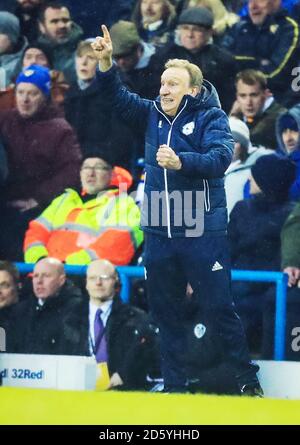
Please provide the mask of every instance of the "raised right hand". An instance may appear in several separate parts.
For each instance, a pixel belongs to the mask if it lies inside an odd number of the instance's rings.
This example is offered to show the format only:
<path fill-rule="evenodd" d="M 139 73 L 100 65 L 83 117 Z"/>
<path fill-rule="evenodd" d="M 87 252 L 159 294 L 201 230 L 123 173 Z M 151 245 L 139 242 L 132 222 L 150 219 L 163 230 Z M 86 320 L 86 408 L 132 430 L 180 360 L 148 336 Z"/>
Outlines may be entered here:
<path fill-rule="evenodd" d="M 103 37 L 98 36 L 95 41 L 91 45 L 94 51 L 95 56 L 99 63 L 99 69 L 104 72 L 110 69 L 112 65 L 112 56 L 113 48 L 111 39 L 110 34 L 106 26 L 102 24 L 101 28 L 103 33 Z"/>

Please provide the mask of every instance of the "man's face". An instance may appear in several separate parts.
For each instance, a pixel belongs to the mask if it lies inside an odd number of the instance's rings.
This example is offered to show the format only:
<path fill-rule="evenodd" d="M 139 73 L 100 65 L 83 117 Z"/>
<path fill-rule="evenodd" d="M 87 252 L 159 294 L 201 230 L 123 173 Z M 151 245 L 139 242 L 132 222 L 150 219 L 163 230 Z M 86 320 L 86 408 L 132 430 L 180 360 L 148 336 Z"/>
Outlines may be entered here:
<path fill-rule="evenodd" d="M 17 0 L 21 7 L 24 11 L 29 11 L 36 8 L 36 7 L 41 5 L 42 4 L 44 0 Z"/>
<path fill-rule="evenodd" d="M 94 261 L 88 268 L 87 275 L 86 288 L 88 292 L 90 299 L 98 303 L 103 303 L 110 300 L 114 297 L 115 291 L 116 277 L 116 273 L 113 266 L 104 262 L 100 261 Z"/>
<path fill-rule="evenodd" d="M 189 51 L 196 52 L 202 49 L 208 42 L 212 34 L 212 30 L 204 27 L 203 26 L 187 24 L 183 24 L 179 26 L 178 31 L 180 41 L 183 47 Z"/>
<path fill-rule="evenodd" d="M 87 81 L 91 80 L 95 77 L 96 73 L 97 64 L 97 60 L 94 55 L 93 52 L 87 52 L 79 56 L 78 54 L 76 57 L 76 69 L 77 77 L 81 80 Z"/>
<path fill-rule="evenodd" d="M 141 0 L 140 8 L 142 17 L 144 22 L 149 24 L 158 21 L 162 19 L 163 10 L 163 6 L 164 4 L 163 0 Z"/>
<path fill-rule="evenodd" d="M 32 280 L 34 293 L 37 298 L 47 300 L 45 299 L 49 298 L 56 296 L 60 289 L 64 285 L 66 279 L 65 275 L 61 270 L 56 264 L 52 264 L 47 261 L 42 260 L 37 263 L 34 269 L 33 276 Z"/>
<path fill-rule="evenodd" d="M 89 194 L 96 194 L 108 187 L 111 180 L 112 170 L 110 166 L 103 159 L 99 158 L 87 158 L 83 163 L 81 169 L 80 174 L 82 189 L 86 191 Z"/>
<path fill-rule="evenodd" d="M 266 90 L 262 89 L 259 83 L 252 85 L 248 85 L 239 80 L 236 87 L 237 90 L 236 95 L 237 101 L 241 109 L 243 115 L 247 118 L 254 118 L 263 108 L 266 98 L 267 98 L 267 94 Z"/>
<path fill-rule="evenodd" d="M 44 22 L 39 24 L 41 32 L 45 35 L 50 39 L 58 43 L 63 43 L 67 41 L 71 32 L 72 23 L 70 13 L 66 7 L 63 7 L 59 9 L 49 7 L 46 10 L 44 16 Z"/>
<path fill-rule="evenodd" d="M 282 137 L 284 145 L 288 153 L 292 153 L 296 148 L 297 150 L 299 136 L 299 132 L 291 129 L 285 129 L 282 134 Z"/>
<path fill-rule="evenodd" d="M 278 0 L 249 0 L 248 4 L 249 10 L 249 14 L 253 24 L 258 26 L 263 24 L 265 20 L 268 15 L 273 13 L 279 5 L 278 4 Z"/>
<path fill-rule="evenodd" d="M 13 47 L 12 43 L 8 36 L 8 35 L 0 33 L 0 55 L 3 54 L 5 54 L 11 51 Z"/>
<path fill-rule="evenodd" d="M 24 82 L 22 82 L 17 85 L 16 90 L 16 104 L 19 114 L 24 118 L 30 118 L 39 112 L 42 108 L 46 102 L 46 98 L 39 88 L 32 84 Z"/>
<path fill-rule="evenodd" d="M 1 270 L 3 271 L 0 271 L 0 309 L 11 305 L 17 303 L 18 299 L 18 295 L 17 286 L 13 278 L 9 272 Z"/>
<path fill-rule="evenodd" d="M 142 50 L 138 47 L 131 52 L 127 54 L 123 55 L 114 56 L 116 62 L 121 71 L 126 72 L 128 72 L 134 69 L 139 61 L 142 54 Z"/>
<path fill-rule="evenodd" d="M 161 80 L 160 94 L 161 102 L 161 106 L 163 110 L 167 115 L 171 116 L 175 116 L 184 95 L 190 94 L 194 96 L 198 93 L 190 86 L 190 78 L 189 74 L 187 70 L 183 68 L 177 68 L 172 67 L 165 70 L 162 75 Z"/>
<path fill-rule="evenodd" d="M 23 60 L 23 68 L 27 68 L 29 66 L 33 64 L 38 65 L 45 67 L 49 67 L 49 63 L 47 58 L 43 51 L 37 48 L 30 48 L 25 52 Z"/>

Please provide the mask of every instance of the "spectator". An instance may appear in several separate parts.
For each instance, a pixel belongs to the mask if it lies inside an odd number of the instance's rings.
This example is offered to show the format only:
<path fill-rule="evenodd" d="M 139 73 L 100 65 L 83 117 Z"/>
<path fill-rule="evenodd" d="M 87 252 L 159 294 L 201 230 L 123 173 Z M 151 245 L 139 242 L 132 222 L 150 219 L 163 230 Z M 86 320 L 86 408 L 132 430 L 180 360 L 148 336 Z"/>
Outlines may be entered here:
<path fill-rule="evenodd" d="M 40 43 L 47 47 L 52 54 L 53 68 L 64 73 L 65 77 L 68 82 L 74 81 L 76 78 L 74 57 L 77 45 L 83 34 L 82 30 L 77 24 L 72 21 L 69 10 L 61 3 L 55 1 L 46 3 L 42 6 L 39 17 L 39 29 L 41 34 L 38 39 L 38 43 Z"/>
<path fill-rule="evenodd" d="M 217 40 L 225 33 L 225 31 L 232 27 L 240 19 L 234 12 L 230 12 L 224 4 L 221 0 L 189 0 L 187 3 L 187 7 L 204 7 L 210 10 L 213 14 L 214 19 L 213 30 L 214 39 Z"/>
<path fill-rule="evenodd" d="M 299 235 L 300 231 L 300 204 L 297 203 L 288 217 L 282 229 L 281 236 L 282 270 L 289 275 L 288 283 L 289 287 L 295 286 L 299 287 L 300 271 L 300 245 L 299 241 L 300 239 Z"/>
<path fill-rule="evenodd" d="M 21 58 L 24 50 L 28 44 L 27 40 L 20 34 L 20 26 L 18 18 L 9 12 L 0 12 L 0 68 L 4 68 L 4 72 L 1 77 L 0 84 L 0 89 L 5 89 L 13 82 L 18 73 Z"/>
<path fill-rule="evenodd" d="M 234 147 L 234 152 L 232 162 L 225 173 L 225 186 L 228 214 L 229 216 L 235 204 L 239 201 L 244 199 L 244 190 L 248 180 L 249 180 L 251 167 L 260 156 L 267 154 L 270 154 L 274 151 L 259 147 L 252 147 L 250 139 L 250 133 L 246 124 L 242 121 L 234 117 L 230 117 L 229 122 L 235 144 Z"/>
<path fill-rule="evenodd" d="M 93 259 L 103 258 L 107 259 L 118 265 L 128 264 L 134 256 L 135 250 L 142 242 L 143 236 L 139 228 L 140 212 L 133 199 L 120 190 L 115 186 L 110 186 L 113 172 L 111 162 L 106 155 L 95 153 L 85 159 L 82 164 L 80 178 L 81 176 L 82 194 L 73 189 L 68 189 L 54 200 L 38 219 L 31 221 L 24 240 L 25 262 L 34 263 L 44 256 L 54 257 L 68 264 L 89 264 Z"/>
<path fill-rule="evenodd" d="M 6 341 L 8 346 L 11 329 L 13 329 L 16 327 L 10 325 L 11 322 L 12 312 L 16 304 L 19 300 L 18 290 L 19 284 L 19 273 L 16 267 L 11 263 L 7 261 L 0 261 L 0 328 L 4 329 L 6 333 Z"/>
<path fill-rule="evenodd" d="M 31 65 L 38 65 L 46 67 L 50 69 L 51 83 L 51 97 L 54 103 L 60 105 L 63 103 L 65 94 L 69 87 L 69 86 L 65 80 L 63 73 L 56 70 L 51 69 L 52 65 L 52 59 L 48 49 L 42 45 L 37 43 L 34 43 L 27 46 L 22 56 L 20 70 L 28 67 Z M 7 109 L 11 109 L 15 107 L 15 89 L 14 84 L 10 87 L 0 93 L 0 107 L 2 110 Z"/>
<path fill-rule="evenodd" d="M 17 0 L 17 6 L 14 12 L 15 15 L 19 18 L 20 22 L 21 30 L 21 34 L 27 38 L 30 43 L 36 40 L 38 36 L 38 17 L 41 7 L 45 0 Z"/>
<path fill-rule="evenodd" d="M 278 104 L 270 94 L 265 76 L 262 72 L 254 70 L 246 70 L 237 74 L 236 79 L 236 102 L 234 103 L 230 114 L 244 121 L 247 125 L 250 131 L 250 138 L 253 145 L 260 146 L 270 149 L 276 150 L 277 146 L 275 127 L 276 119 L 280 112 L 286 110 Z"/>
<path fill-rule="evenodd" d="M 76 52 L 76 65 L 77 81 L 72 84 L 67 94 L 64 106 L 66 118 L 72 126 L 76 132 L 83 151 L 88 151 L 90 147 L 99 145 L 114 153 L 114 158 L 117 164 L 128 168 L 130 165 L 129 160 L 132 154 L 131 149 L 134 143 L 134 139 L 129 128 L 108 110 L 107 106 L 103 99 L 102 91 L 98 88 L 95 81 L 97 62 L 89 41 L 83 41 L 79 43 Z"/>
<path fill-rule="evenodd" d="M 137 0 L 132 16 L 132 20 L 135 24 L 142 40 L 146 42 L 150 42 L 161 46 L 166 44 L 170 40 L 171 34 L 175 26 L 176 16 L 175 8 L 170 0 Z"/>
<path fill-rule="evenodd" d="M 94 355 L 98 363 L 107 363 L 110 377 L 109 388 L 134 389 L 144 389 L 147 385 L 146 377 L 153 369 L 157 361 L 157 352 L 156 348 L 157 338 L 157 330 L 152 326 L 146 313 L 140 309 L 122 303 L 119 296 L 120 284 L 117 272 L 113 264 L 106 260 L 97 260 L 88 265 L 86 287 L 89 297 L 89 301 L 85 306 L 83 313 L 84 320 L 83 325 L 83 337 L 86 349 L 88 355 Z"/>
<path fill-rule="evenodd" d="M 82 309 L 82 294 L 75 286 L 66 280 L 63 264 L 55 258 L 44 258 L 35 265 L 32 278 L 33 288 L 33 293 L 15 307 L 12 321 L 13 321 L 15 328 L 10 352 L 28 354 L 84 355 L 84 351 L 81 347 L 80 338 L 81 315 Z"/>
<path fill-rule="evenodd" d="M 228 33 L 223 38 L 222 45 L 231 52 L 235 56 L 238 66 L 238 70 L 251 69 L 261 70 L 265 75 L 268 81 L 268 85 L 276 100 L 283 105 L 289 105 L 299 100 L 294 94 L 291 87 L 293 78 L 292 75 L 292 69 L 298 65 L 298 41 L 299 29 L 298 25 L 292 18 L 288 16 L 285 10 L 281 8 L 281 0 L 248 0 L 249 15 L 232 27 Z"/>
<path fill-rule="evenodd" d="M 295 164 L 287 158 L 272 154 L 259 158 L 251 168 L 250 189 L 253 198 L 237 202 L 231 213 L 228 229 L 231 251 L 232 268 L 246 270 L 262 270 L 273 271 L 280 270 L 280 231 L 293 205 L 288 200 L 288 191 L 295 177 Z M 271 285 L 266 283 L 241 282 L 233 281 L 232 289 L 238 313 L 242 320 L 251 345 L 253 349 L 261 339 L 262 317 L 264 297 Z"/>
<path fill-rule="evenodd" d="M 177 58 L 181 59 L 185 59 L 197 65 L 203 73 L 204 78 L 213 84 L 216 88 L 220 98 L 221 104 L 225 111 L 229 111 L 233 101 L 234 95 L 234 86 L 235 62 L 232 56 L 225 50 L 213 44 L 212 38 L 213 30 L 213 15 L 207 8 L 187 8 L 179 15 L 177 32 L 178 43 L 172 43 L 160 50 L 154 58 L 159 67 L 158 71 L 162 71 L 165 62 L 169 59 Z"/>
<path fill-rule="evenodd" d="M 2 194 L 1 211 L 1 224 L 0 245 L 1 257 L 13 260 L 19 259 L 22 251 L 22 242 L 28 222 L 39 214 L 51 201 L 56 195 L 60 193 L 68 186 L 76 186 L 78 179 L 79 164 L 81 155 L 75 135 L 68 123 L 62 118 L 49 100 L 50 92 L 50 75 L 48 69 L 37 65 L 32 65 L 18 76 L 16 84 L 16 109 L 0 113 L 0 129 L 7 152 L 9 175 Z"/>
<path fill-rule="evenodd" d="M 288 285 L 286 311 L 286 317 L 285 340 L 284 344 L 285 348 L 285 360 L 299 361 L 299 350 L 293 347 L 295 338 L 295 327 L 297 336 L 298 332 L 300 308 L 299 304 L 300 298 L 300 286 L 299 282 L 300 274 L 300 245 L 299 241 L 300 227 L 300 205 L 298 202 L 288 216 L 283 226 L 281 233 L 281 265 L 283 272 L 288 273 Z M 273 359 L 274 343 L 275 307 L 275 298 L 274 293 L 267 295 L 266 303 L 264 308 L 263 327 L 263 357 L 266 359 Z"/>
<path fill-rule="evenodd" d="M 300 105 L 296 105 L 286 112 L 282 113 L 278 118 L 276 124 L 276 132 L 279 149 L 283 152 L 288 155 L 290 159 L 296 163 L 297 169 L 297 174 L 295 182 L 291 186 L 289 195 L 291 199 L 299 201 L 300 197 L 300 143 L 299 139 L 300 125 Z"/>
<path fill-rule="evenodd" d="M 155 53 L 155 47 L 151 44 L 142 41 L 139 35 L 135 24 L 127 21 L 120 21 L 111 27 L 111 35 L 114 51 L 113 56 L 118 66 L 123 83 L 132 91 L 150 99 L 154 99 L 156 97 L 160 81 L 160 71 L 152 65 L 153 57 Z"/>
<path fill-rule="evenodd" d="M 28 46 L 24 52 L 22 62 L 22 69 L 27 68 L 32 64 L 36 65 L 40 65 L 46 67 L 50 69 L 51 83 L 51 97 L 53 101 L 58 105 L 62 105 L 65 99 L 65 95 L 69 88 L 69 84 L 66 82 L 63 72 L 53 69 L 52 56 L 48 48 L 38 43 L 33 43 Z"/>

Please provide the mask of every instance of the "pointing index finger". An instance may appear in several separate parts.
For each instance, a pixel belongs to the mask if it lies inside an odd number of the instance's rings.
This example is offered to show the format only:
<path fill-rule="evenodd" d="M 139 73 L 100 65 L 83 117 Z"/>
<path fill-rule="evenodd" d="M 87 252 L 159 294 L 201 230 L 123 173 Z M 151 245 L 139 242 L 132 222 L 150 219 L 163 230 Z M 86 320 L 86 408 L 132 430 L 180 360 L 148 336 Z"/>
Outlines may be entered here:
<path fill-rule="evenodd" d="M 111 41 L 110 34 L 106 26 L 107 25 L 102 25 L 101 28 L 102 28 L 103 36 L 105 40 L 110 42 Z"/>

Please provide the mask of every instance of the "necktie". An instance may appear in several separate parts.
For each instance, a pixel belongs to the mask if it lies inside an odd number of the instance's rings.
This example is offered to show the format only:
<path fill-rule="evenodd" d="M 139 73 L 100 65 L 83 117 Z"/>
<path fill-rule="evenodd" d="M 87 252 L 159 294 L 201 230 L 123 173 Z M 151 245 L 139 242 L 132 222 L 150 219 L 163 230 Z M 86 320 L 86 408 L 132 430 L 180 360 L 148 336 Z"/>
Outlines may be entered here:
<path fill-rule="evenodd" d="M 103 322 L 101 318 L 102 310 L 98 309 L 96 313 L 94 323 L 95 345 L 95 355 L 97 363 L 106 362 L 107 362 L 107 347 L 105 335 L 105 330 Z"/>

